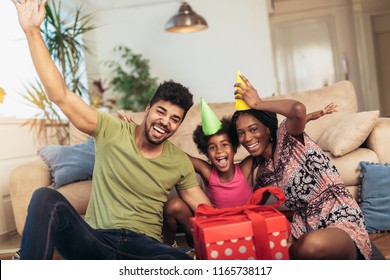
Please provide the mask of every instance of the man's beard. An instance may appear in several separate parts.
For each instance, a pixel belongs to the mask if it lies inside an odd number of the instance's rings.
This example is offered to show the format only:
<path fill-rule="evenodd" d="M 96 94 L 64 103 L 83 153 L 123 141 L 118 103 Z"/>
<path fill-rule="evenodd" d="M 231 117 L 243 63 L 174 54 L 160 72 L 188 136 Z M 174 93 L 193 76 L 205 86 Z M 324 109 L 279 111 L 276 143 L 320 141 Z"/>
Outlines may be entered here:
<path fill-rule="evenodd" d="M 153 129 L 153 124 L 150 125 L 149 129 L 147 128 L 147 124 L 145 121 L 144 133 L 146 138 L 149 143 L 155 145 L 159 145 L 165 141 L 169 137 L 165 137 L 160 140 L 156 140 L 151 137 L 151 135 L 150 130 Z M 161 123 L 160 126 L 162 126 Z"/>

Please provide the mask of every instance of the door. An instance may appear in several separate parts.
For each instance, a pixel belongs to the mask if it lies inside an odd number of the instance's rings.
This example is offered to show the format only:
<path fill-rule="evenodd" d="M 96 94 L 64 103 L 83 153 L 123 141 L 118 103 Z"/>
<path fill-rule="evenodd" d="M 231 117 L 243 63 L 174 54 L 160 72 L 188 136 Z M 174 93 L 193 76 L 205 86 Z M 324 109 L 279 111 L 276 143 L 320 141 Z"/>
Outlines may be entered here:
<path fill-rule="evenodd" d="M 381 109 L 381 116 L 390 116 L 390 13 L 386 13 L 388 14 L 379 15 L 372 17 L 375 54 L 376 66 L 378 81 L 379 96 Z"/>
<path fill-rule="evenodd" d="M 296 20 L 289 22 L 276 23 L 271 25 L 272 41 L 273 39 L 275 65 L 278 89 L 279 93 L 283 93 L 313 89 L 332 84 L 339 80 L 341 70 L 338 63 L 338 53 L 335 35 L 335 25 L 331 17 L 320 17 L 318 18 L 300 20 Z"/>

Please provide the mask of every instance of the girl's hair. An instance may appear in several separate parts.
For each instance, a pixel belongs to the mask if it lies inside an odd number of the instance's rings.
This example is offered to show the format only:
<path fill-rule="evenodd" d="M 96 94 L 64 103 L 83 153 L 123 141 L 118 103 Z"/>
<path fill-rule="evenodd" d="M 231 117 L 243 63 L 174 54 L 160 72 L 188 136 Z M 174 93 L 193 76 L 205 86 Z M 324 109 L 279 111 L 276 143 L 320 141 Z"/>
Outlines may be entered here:
<path fill-rule="evenodd" d="M 203 131 L 202 129 L 202 125 L 201 124 L 197 126 L 193 133 L 193 140 L 197 146 L 198 150 L 201 154 L 203 154 L 207 155 L 208 142 L 211 137 L 215 135 L 219 135 L 226 134 L 228 137 L 233 147 L 233 150 L 236 151 L 238 146 L 238 140 L 236 136 L 234 139 L 231 136 L 231 118 L 225 117 L 221 119 L 222 125 L 222 126 L 215 134 L 206 136 Z"/>
<path fill-rule="evenodd" d="M 151 106 L 157 102 L 162 100 L 164 101 L 168 101 L 180 107 L 184 110 L 183 121 L 189 109 L 190 109 L 193 104 L 193 96 L 190 92 L 188 88 L 179 83 L 172 81 L 174 80 L 168 80 L 170 81 L 165 81 L 160 84 L 152 98 L 149 103 Z"/>
<path fill-rule="evenodd" d="M 276 143 L 277 132 L 278 126 L 278 122 L 277 118 L 276 113 L 272 112 L 252 109 L 248 109 L 250 110 L 240 111 L 236 111 L 233 115 L 231 122 L 231 130 L 230 134 L 231 134 L 230 138 L 239 143 L 238 139 L 236 123 L 239 117 L 242 115 L 246 114 L 254 116 L 254 117 L 270 129 L 270 142 L 272 143 Z M 275 148 L 275 145 L 273 145 L 273 148 Z"/>

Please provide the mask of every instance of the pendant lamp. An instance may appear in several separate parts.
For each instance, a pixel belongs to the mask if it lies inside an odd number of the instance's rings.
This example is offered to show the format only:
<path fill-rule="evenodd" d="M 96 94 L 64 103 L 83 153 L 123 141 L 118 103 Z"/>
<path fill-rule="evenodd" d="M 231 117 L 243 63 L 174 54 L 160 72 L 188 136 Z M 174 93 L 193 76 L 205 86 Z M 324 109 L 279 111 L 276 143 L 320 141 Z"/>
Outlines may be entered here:
<path fill-rule="evenodd" d="M 199 31 L 209 28 L 208 27 L 207 23 L 203 17 L 194 12 L 189 4 L 185 2 L 183 2 L 179 9 L 178 13 L 169 19 L 165 26 L 165 30 L 169 32 L 184 33 Z"/>

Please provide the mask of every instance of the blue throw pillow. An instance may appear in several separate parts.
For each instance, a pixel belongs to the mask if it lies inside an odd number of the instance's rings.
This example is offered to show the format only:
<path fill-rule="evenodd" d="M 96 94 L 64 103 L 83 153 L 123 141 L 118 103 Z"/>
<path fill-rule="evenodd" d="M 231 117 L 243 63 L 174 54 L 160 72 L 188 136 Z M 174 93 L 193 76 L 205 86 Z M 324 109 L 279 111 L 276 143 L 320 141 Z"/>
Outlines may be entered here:
<path fill-rule="evenodd" d="M 38 150 L 38 153 L 46 164 L 48 165 L 52 176 L 53 187 L 58 188 L 64 185 L 79 181 L 88 180 L 92 179 L 94 163 L 95 161 L 95 154 L 94 139 L 92 138 L 85 142 L 80 144 L 70 146 L 50 145 L 43 147 Z"/>
<path fill-rule="evenodd" d="M 361 178 L 361 199 L 360 206 L 364 215 L 368 233 L 374 233 L 390 231 L 390 164 L 387 163 L 383 164 L 365 162 L 360 162 Z"/>

